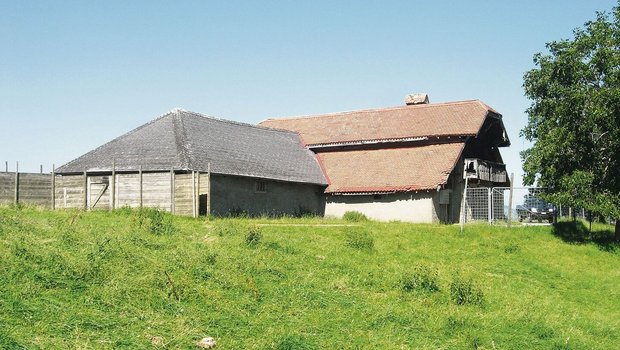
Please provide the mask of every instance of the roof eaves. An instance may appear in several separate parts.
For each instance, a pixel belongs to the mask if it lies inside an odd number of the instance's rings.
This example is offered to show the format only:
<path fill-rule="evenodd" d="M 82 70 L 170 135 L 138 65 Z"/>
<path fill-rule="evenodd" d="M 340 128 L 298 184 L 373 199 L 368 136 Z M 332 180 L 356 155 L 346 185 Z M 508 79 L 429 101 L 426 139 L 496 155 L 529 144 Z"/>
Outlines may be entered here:
<path fill-rule="evenodd" d="M 379 139 L 364 140 L 360 140 L 344 141 L 324 143 L 310 144 L 306 145 L 310 148 L 317 148 L 332 147 L 345 146 L 368 145 L 384 143 L 409 142 L 424 141 L 428 140 L 428 137 L 407 137 L 403 138 Z"/>

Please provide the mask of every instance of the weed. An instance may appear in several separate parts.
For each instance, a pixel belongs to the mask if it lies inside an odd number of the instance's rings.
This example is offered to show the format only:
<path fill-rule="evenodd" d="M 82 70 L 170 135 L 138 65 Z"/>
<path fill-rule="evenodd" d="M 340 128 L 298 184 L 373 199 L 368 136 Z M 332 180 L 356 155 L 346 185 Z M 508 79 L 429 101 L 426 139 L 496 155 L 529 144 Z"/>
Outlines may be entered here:
<path fill-rule="evenodd" d="M 343 218 L 345 221 L 354 222 L 361 222 L 368 221 L 368 220 L 367 216 L 360 212 L 356 211 L 348 211 L 344 213 Z"/>
<path fill-rule="evenodd" d="M 520 250 L 520 246 L 518 244 L 514 243 L 510 243 L 504 247 L 504 252 L 508 254 L 516 253 Z"/>
<path fill-rule="evenodd" d="M 405 275 L 402 280 L 402 288 L 405 292 L 420 291 L 431 293 L 439 291 L 438 274 L 437 270 L 423 265 L 421 266 L 416 266 L 413 271 Z"/>
<path fill-rule="evenodd" d="M 166 235 L 173 234 L 177 231 L 173 224 L 171 215 L 163 212 L 163 211 L 157 208 L 140 208 L 137 212 L 139 226 L 147 225 L 148 232 L 158 235 Z"/>
<path fill-rule="evenodd" d="M 282 339 L 278 342 L 274 349 L 277 350 L 310 350 L 318 348 L 306 340 L 304 337 L 296 335 L 290 335 Z"/>
<path fill-rule="evenodd" d="M 215 265 L 217 258 L 217 254 L 215 253 L 209 253 L 206 257 L 206 262 L 210 265 Z"/>
<path fill-rule="evenodd" d="M 212 229 L 214 234 L 218 235 L 220 237 L 232 236 L 238 233 L 242 230 L 242 226 L 237 221 L 229 220 L 222 220 L 220 221 L 216 221 L 213 225 Z"/>
<path fill-rule="evenodd" d="M 481 289 L 472 279 L 468 278 L 464 278 L 458 274 L 454 276 L 453 280 L 450 284 L 450 292 L 451 300 L 458 305 L 474 304 L 475 305 L 482 305 L 484 301 L 484 295 Z"/>
<path fill-rule="evenodd" d="M 312 210 L 306 207 L 300 205 L 293 213 L 293 217 L 298 218 L 308 218 L 315 217 L 316 213 Z"/>
<path fill-rule="evenodd" d="M 356 249 L 369 251 L 373 250 L 374 246 L 374 239 L 367 231 L 360 229 L 354 229 L 346 232 L 345 240 L 346 246 Z"/>
<path fill-rule="evenodd" d="M 260 242 L 262 238 L 262 234 L 260 228 L 257 226 L 250 226 L 249 228 L 248 226 L 245 236 L 245 244 L 249 247 L 256 247 Z"/>

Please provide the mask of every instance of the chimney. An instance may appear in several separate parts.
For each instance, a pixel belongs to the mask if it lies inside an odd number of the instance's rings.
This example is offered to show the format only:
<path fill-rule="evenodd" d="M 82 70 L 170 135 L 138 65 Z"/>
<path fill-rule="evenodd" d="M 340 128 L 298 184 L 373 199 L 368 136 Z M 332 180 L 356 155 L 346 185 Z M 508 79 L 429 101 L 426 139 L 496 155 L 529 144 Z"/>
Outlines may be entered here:
<path fill-rule="evenodd" d="M 429 100 L 428 95 L 427 93 L 417 93 L 415 94 L 410 94 L 405 96 L 405 104 L 408 105 L 429 104 Z"/>

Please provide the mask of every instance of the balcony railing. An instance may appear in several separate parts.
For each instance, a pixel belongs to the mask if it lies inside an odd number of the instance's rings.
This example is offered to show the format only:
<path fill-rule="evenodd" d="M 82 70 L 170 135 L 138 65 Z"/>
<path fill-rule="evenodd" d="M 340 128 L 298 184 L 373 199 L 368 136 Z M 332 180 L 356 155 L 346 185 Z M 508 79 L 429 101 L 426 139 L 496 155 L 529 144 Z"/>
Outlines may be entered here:
<path fill-rule="evenodd" d="M 464 161 L 464 170 L 463 174 L 464 178 L 475 179 L 497 183 L 504 183 L 508 182 L 508 177 L 505 164 L 488 161 L 476 158 L 466 158 Z"/>

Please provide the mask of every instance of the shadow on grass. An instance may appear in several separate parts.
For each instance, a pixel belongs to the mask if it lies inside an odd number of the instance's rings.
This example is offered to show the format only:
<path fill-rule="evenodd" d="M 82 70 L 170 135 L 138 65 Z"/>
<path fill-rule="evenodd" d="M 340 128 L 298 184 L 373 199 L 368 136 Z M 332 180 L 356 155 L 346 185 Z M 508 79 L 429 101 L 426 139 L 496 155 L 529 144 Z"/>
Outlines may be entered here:
<path fill-rule="evenodd" d="M 614 232 L 611 230 L 594 230 L 590 232 L 584 223 L 580 221 L 564 221 L 553 224 L 553 234 L 561 239 L 565 242 L 573 244 L 582 244 L 591 243 L 596 245 L 600 250 L 608 252 L 615 252 L 620 250 L 620 244 L 615 239 Z"/>

